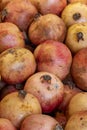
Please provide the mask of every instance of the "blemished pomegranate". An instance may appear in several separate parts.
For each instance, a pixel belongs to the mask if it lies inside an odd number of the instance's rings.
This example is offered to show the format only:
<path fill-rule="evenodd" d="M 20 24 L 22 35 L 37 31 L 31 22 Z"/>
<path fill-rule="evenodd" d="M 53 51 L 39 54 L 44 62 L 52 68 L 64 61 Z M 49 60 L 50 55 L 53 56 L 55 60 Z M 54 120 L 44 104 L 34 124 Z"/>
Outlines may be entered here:
<path fill-rule="evenodd" d="M 72 61 L 72 55 L 68 47 L 64 44 L 60 42 L 51 40 L 48 40 L 40 44 L 36 47 L 34 51 L 34 55 L 36 60 L 37 66 L 37 71 L 45 71 L 50 72 L 54 74 L 62 80 L 67 76 L 70 70 L 71 65 Z"/>
<path fill-rule="evenodd" d="M 16 25 L 10 22 L 3 22 L 5 23 L 0 23 L 0 53 L 6 50 L 7 49 L 15 47 L 25 47 L 25 42 L 23 34 Z"/>
<path fill-rule="evenodd" d="M 33 4 L 32 6 L 32 2 L 31 4 L 30 0 L 11 0 L 13 1 L 9 2 L 1 12 L 1 21 L 4 22 L 11 22 L 15 24 L 23 31 L 27 31 L 28 27 L 31 23 L 35 14 L 37 14 L 38 11 L 37 10 Z"/>
<path fill-rule="evenodd" d="M 70 26 L 67 31 L 65 43 L 74 55 L 76 53 L 83 48 L 86 48 L 87 46 L 87 22 L 83 23 L 77 23 Z"/>
<path fill-rule="evenodd" d="M 41 105 L 43 113 L 49 113 L 53 111 L 62 101 L 64 92 L 64 87 L 62 81 L 57 77 L 53 74 L 52 73 L 44 72 L 38 72 L 34 74 L 28 78 L 25 84 L 24 89 L 27 92 L 31 93 L 37 97 Z"/>
<path fill-rule="evenodd" d="M 29 0 L 31 1 L 34 6 L 35 4 L 35 6 L 38 10 L 40 13 L 44 15 L 45 14 L 51 13 L 59 15 L 66 6 L 67 4 L 67 0 Z"/>
<path fill-rule="evenodd" d="M 42 112 L 42 110 L 39 102 L 37 98 L 33 95 L 29 93 L 27 93 L 23 90 L 18 91 L 20 92 L 13 92 L 7 95 L 1 100 L 0 105 L 0 117 L 3 118 L 9 119 L 15 127 L 19 129 L 22 121 L 25 120 L 23 119 L 29 115 L 34 114 L 41 114 Z"/>
<path fill-rule="evenodd" d="M 32 114 L 34 115 L 27 116 L 23 121 L 21 124 L 21 126 L 20 130 L 63 130 L 62 126 L 59 124 L 59 122 L 52 117 L 48 115 L 42 114 Z"/>
<path fill-rule="evenodd" d="M 83 3 L 77 2 L 73 3 L 71 3 L 67 5 L 64 9 L 61 14 L 61 17 L 65 23 L 67 27 L 68 27 L 76 23 L 82 23 L 87 22 L 87 14 L 86 16 L 87 12 L 87 5 Z"/>
<path fill-rule="evenodd" d="M 70 117 L 66 124 L 65 129 L 66 130 L 87 130 L 87 110 L 85 111 L 81 111 L 74 114 Z"/>
<path fill-rule="evenodd" d="M 58 16 L 54 14 L 39 15 L 39 14 L 35 16 L 34 20 L 29 27 L 28 32 L 28 36 L 31 41 L 34 45 L 37 45 L 47 40 L 54 40 L 63 42 L 65 38 L 67 28 L 66 30 L 66 27 L 64 21 Z"/>
<path fill-rule="evenodd" d="M 4 51 L 0 54 L 0 70 L 1 78 L 6 82 L 9 84 L 13 84 L 22 83 L 24 81 L 35 72 L 36 68 L 36 63 L 34 55 L 31 51 L 25 48 L 15 47 L 17 48 L 11 48 Z"/>

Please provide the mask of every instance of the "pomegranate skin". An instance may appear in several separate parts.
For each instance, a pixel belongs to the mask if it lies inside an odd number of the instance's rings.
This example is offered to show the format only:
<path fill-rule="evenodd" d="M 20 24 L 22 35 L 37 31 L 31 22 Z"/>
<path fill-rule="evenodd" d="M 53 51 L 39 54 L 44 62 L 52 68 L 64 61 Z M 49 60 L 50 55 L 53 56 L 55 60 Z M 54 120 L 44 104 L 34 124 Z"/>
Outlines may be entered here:
<path fill-rule="evenodd" d="M 1 18 L 2 22 L 11 22 L 15 24 L 23 31 L 27 31 L 27 30 L 33 19 L 34 15 L 38 13 L 37 8 L 36 10 L 35 6 L 33 6 L 31 2 L 29 1 L 31 0 L 11 0 L 13 1 L 9 2 L 1 12 Z"/>
<path fill-rule="evenodd" d="M 45 14 L 51 13 L 59 15 L 66 6 L 67 4 L 67 0 L 29 0 L 31 1 L 34 6 L 35 4 L 35 6 L 38 10 L 40 13 L 44 15 Z"/>
<path fill-rule="evenodd" d="M 16 127 L 15 128 L 11 121 L 5 118 L 0 118 L 0 130 L 17 130 Z"/>
<path fill-rule="evenodd" d="M 63 130 L 62 126 L 60 125 L 58 121 L 57 121 L 52 117 L 48 115 L 42 114 L 34 114 L 32 115 L 31 115 L 25 118 L 21 125 L 21 126 L 20 130 L 58 130 L 56 129 L 60 130 Z"/>
<path fill-rule="evenodd" d="M 62 42 L 64 41 L 66 33 L 66 29 L 67 30 L 64 22 L 60 17 L 54 14 L 47 14 L 45 15 L 40 15 L 36 16 L 34 21 L 33 21 L 29 27 L 28 32 L 28 36 L 31 41 L 34 45 L 38 45 L 47 40 L 54 40 Z"/>
<path fill-rule="evenodd" d="M 43 112 L 45 113 L 49 113 L 51 112 L 62 102 L 64 93 L 64 89 L 63 84 L 60 79 L 53 74 L 52 73 L 44 72 L 40 72 L 33 74 L 26 82 L 24 88 L 25 91 L 31 93 L 36 96 L 39 100 L 40 103 L 42 107 Z"/>
<path fill-rule="evenodd" d="M 4 23 L 0 23 L 0 53 L 6 50 L 7 49 L 15 47 L 25 47 L 25 43 L 23 34 L 15 24 L 8 22 L 2 22 Z"/>
<path fill-rule="evenodd" d="M 72 61 L 72 56 L 70 51 L 66 45 L 60 42 L 55 41 L 51 40 L 48 40 L 42 43 L 43 44 L 38 45 L 34 51 L 34 55 L 37 63 L 37 71 L 45 71 L 50 72 L 54 74 L 62 80 L 66 77 L 70 70 L 71 65 Z"/>
<path fill-rule="evenodd" d="M 71 73 L 74 81 L 79 88 L 83 90 L 87 91 L 87 77 L 86 79 L 87 75 L 87 48 L 84 48 L 82 49 L 76 53 L 73 59 L 71 69 Z"/>
<path fill-rule="evenodd" d="M 0 54 L 0 71 L 1 77 L 6 83 L 11 84 L 15 84 L 24 82 L 24 81 L 36 71 L 36 62 L 34 56 L 34 54 L 29 50 L 25 48 L 21 48 L 17 47 L 15 48 L 11 48 L 6 50 Z"/>

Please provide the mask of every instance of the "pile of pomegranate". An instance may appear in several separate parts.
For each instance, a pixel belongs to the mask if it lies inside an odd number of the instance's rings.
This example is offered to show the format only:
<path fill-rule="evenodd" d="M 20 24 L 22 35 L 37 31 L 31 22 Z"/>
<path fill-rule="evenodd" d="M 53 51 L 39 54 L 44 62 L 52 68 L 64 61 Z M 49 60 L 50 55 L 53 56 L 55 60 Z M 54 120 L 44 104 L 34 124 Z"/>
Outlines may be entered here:
<path fill-rule="evenodd" d="M 87 96 L 87 0 L 1 0 L 0 3 L 0 130 L 87 130 L 87 104 L 86 100 Z"/>

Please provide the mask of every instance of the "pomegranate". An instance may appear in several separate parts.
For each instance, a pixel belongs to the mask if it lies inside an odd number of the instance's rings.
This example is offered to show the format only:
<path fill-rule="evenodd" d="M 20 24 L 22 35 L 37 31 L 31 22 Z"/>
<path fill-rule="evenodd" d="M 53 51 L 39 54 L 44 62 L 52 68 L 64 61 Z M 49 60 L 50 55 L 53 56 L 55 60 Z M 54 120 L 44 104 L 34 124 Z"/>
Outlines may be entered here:
<path fill-rule="evenodd" d="M 87 46 L 87 22 L 85 23 L 77 23 L 72 25 L 68 28 L 66 38 L 65 43 L 74 55 L 76 53 L 83 48 L 86 48 Z"/>
<path fill-rule="evenodd" d="M 52 74 L 47 72 L 38 72 L 29 77 L 25 84 L 24 89 L 27 92 L 31 93 L 37 97 L 41 105 L 43 113 L 49 113 L 53 111 L 62 101 L 64 92 L 64 89 L 63 84 L 59 78 Z"/>
<path fill-rule="evenodd" d="M 7 95 L 1 100 L 0 105 L 0 117 L 4 118 L 9 119 L 16 128 L 20 128 L 21 123 L 24 119 L 26 117 L 29 115 L 34 114 L 41 114 L 42 112 L 40 104 L 37 98 L 33 95 L 29 93 L 27 93 L 23 90 L 18 91 L 20 92 L 13 92 Z"/>
<path fill-rule="evenodd" d="M 66 130 L 87 130 L 87 109 L 86 111 L 82 111 L 74 114 L 70 117 L 66 124 L 65 129 Z"/>
<path fill-rule="evenodd" d="M 79 51 L 74 55 L 71 67 L 71 73 L 74 81 L 77 86 L 82 90 L 83 90 L 87 91 L 87 78 L 86 80 L 87 74 L 87 48 L 84 48 Z"/>
<path fill-rule="evenodd" d="M 15 47 L 25 47 L 25 43 L 23 34 L 22 33 L 16 25 L 12 23 L 8 22 L 3 22 L 5 23 L 0 23 L 0 53 L 6 50 L 7 49 Z"/>
<path fill-rule="evenodd" d="M 42 114 L 32 114 L 34 115 L 27 116 L 23 121 L 21 125 L 21 126 L 20 130 L 63 130 L 62 126 L 52 117 L 48 115 Z"/>
<path fill-rule="evenodd" d="M 14 126 L 11 121 L 5 118 L 0 118 L 0 130 L 17 130 Z"/>
<path fill-rule="evenodd" d="M 87 5 L 79 2 L 74 2 L 76 3 L 71 3 L 67 5 L 64 9 L 61 14 L 61 17 L 65 23 L 67 27 L 68 27 L 76 23 L 82 23 L 87 22 Z"/>
<path fill-rule="evenodd" d="M 82 92 L 78 93 L 71 98 L 73 99 L 71 99 L 67 108 L 66 114 L 68 119 L 75 113 L 79 112 L 80 111 L 85 111 L 86 110 L 87 112 L 87 100 L 86 102 L 87 96 L 87 92 Z"/>
<path fill-rule="evenodd" d="M 17 47 L 15 48 L 11 48 L 6 50 L 0 54 L 0 73 L 3 80 L 9 84 L 15 84 L 24 82 L 27 78 L 35 72 L 36 68 L 36 62 L 34 56 L 34 54 L 29 50 L 25 48 L 21 48 Z"/>
<path fill-rule="evenodd" d="M 45 14 L 51 13 L 59 15 L 66 6 L 67 4 L 67 0 L 29 0 L 31 1 L 33 5 L 35 5 L 39 12 L 44 15 Z"/>
<path fill-rule="evenodd" d="M 60 42 L 51 40 L 48 40 L 44 42 L 37 46 L 34 51 L 34 55 L 36 60 L 37 66 L 37 71 L 45 71 L 50 72 L 54 74 L 62 80 L 67 76 L 70 70 L 71 65 L 72 61 L 72 56 L 70 51 L 66 45 Z"/>
<path fill-rule="evenodd" d="M 11 0 L 13 1 L 9 2 L 1 12 L 1 21 L 4 22 L 11 22 L 15 24 L 23 31 L 27 31 L 28 27 L 31 23 L 35 14 L 37 14 L 37 10 L 34 5 L 31 4 L 30 0 Z"/>
<path fill-rule="evenodd" d="M 36 15 L 34 19 L 34 20 L 29 27 L 28 32 L 28 34 L 29 38 L 34 45 L 37 45 L 47 40 L 51 40 L 62 41 L 60 42 L 64 41 L 66 33 L 66 28 L 65 24 L 62 19 L 58 16 L 54 14 L 47 14 L 45 15 Z"/>

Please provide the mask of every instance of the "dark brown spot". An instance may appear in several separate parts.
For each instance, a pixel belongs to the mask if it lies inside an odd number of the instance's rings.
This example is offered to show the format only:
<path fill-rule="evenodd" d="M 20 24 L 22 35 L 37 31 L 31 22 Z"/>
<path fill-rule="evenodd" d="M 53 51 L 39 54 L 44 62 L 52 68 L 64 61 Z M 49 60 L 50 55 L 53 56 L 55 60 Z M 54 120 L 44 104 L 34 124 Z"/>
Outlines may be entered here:
<path fill-rule="evenodd" d="M 83 120 L 82 116 L 80 119 L 81 120 Z"/>
<path fill-rule="evenodd" d="M 42 83 L 46 82 L 50 84 L 51 84 L 51 76 L 49 75 L 44 75 L 40 77 L 40 79 Z"/>
<path fill-rule="evenodd" d="M 74 14 L 73 15 L 73 19 L 76 20 L 80 19 L 81 15 L 80 13 L 76 13 Z"/>
<path fill-rule="evenodd" d="M 80 40 L 84 40 L 83 35 L 83 33 L 82 32 L 78 32 L 77 35 L 77 39 L 78 43 Z"/>

